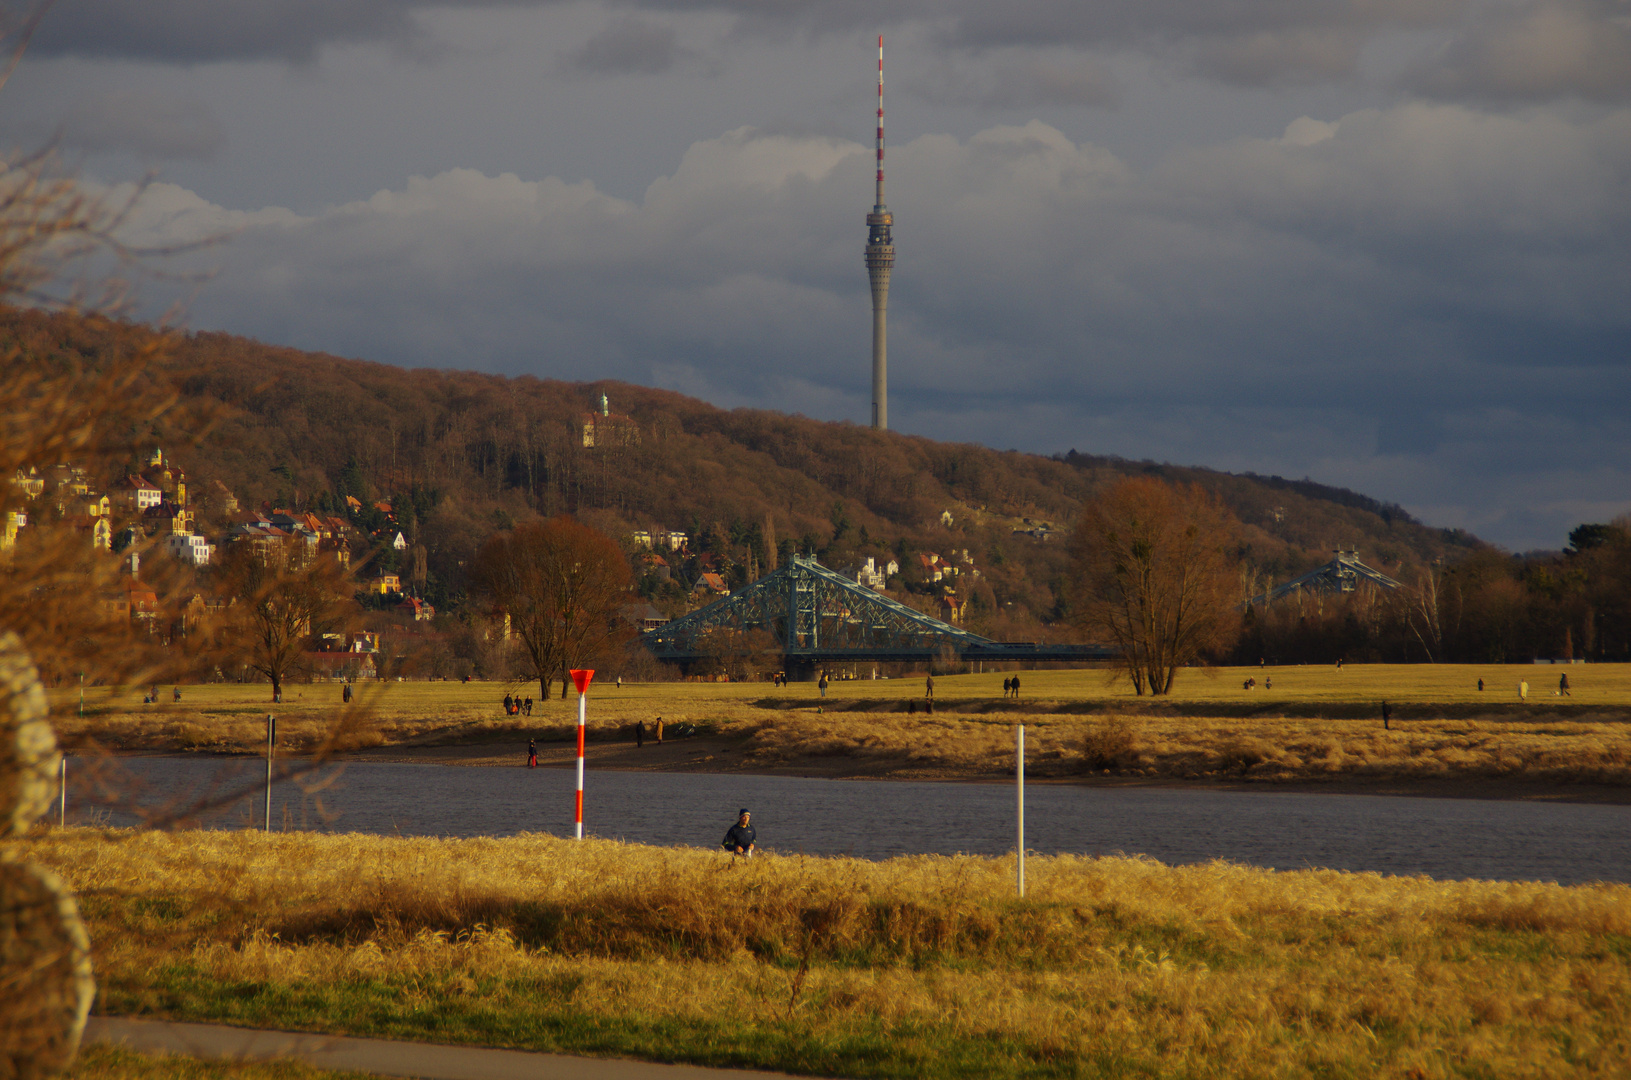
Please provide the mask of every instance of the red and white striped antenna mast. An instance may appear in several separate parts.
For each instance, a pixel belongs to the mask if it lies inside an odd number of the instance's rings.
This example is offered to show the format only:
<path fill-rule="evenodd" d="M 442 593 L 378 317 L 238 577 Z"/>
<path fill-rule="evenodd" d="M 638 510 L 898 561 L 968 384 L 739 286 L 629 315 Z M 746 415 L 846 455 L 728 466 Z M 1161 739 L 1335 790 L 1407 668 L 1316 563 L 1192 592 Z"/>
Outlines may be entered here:
<path fill-rule="evenodd" d="M 881 209 L 885 203 L 884 184 L 884 155 L 885 145 L 884 140 L 883 71 L 884 60 L 883 37 L 880 33 L 878 41 L 878 92 L 876 146 L 876 191 L 875 204 Z"/>
<path fill-rule="evenodd" d="M 882 430 L 888 429 L 887 396 L 887 299 L 894 254 L 892 239 L 892 216 L 885 204 L 884 163 L 883 38 L 880 33 L 878 44 L 878 93 L 876 139 L 876 176 L 875 205 L 867 217 L 869 237 L 865 253 L 873 300 L 872 428 Z"/>

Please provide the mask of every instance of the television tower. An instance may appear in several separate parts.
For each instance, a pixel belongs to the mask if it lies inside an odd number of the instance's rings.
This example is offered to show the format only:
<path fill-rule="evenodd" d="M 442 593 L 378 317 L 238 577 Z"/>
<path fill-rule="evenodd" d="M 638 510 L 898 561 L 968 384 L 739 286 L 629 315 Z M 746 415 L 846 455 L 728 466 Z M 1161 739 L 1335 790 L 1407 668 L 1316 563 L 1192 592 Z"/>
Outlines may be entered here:
<path fill-rule="evenodd" d="M 894 257 L 891 229 L 892 217 L 885 204 L 884 177 L 883 39 L 880 34 L 878 60 L 878 96 L 876 142 L 876 184 L 875 205 L 867 216 L 869 237 L 865 252 L 865 259 L 870 277 L 873 307 L 872 368 L 872 428 L 887 431 L 887 330 L 886 325 L 888 292 Z"/>

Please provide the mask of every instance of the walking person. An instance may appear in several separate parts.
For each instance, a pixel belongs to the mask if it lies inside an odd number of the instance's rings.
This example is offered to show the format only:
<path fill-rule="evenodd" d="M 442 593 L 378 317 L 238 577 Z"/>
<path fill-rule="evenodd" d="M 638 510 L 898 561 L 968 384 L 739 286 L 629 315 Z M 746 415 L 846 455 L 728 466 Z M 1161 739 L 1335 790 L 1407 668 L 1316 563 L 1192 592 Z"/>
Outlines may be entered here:
<path fill-rule="evenodd" d="M 1529 689 L 1527 680 L 1520 680 L 1519 687 L 1520 700 L 1526 703 Z"/>
<path fill-rule="evenodd" d="M 513 712 L 513 696 L 507 693 L 506 694 L 503 700 L 503 707 L 505 715 L 511 715 Z"/>
<path fill-rule="evenodd" d="M 1483 692 L 1485 688 L 1485 684 L 1483 679 L 1479 678 L 1477 682 L 1477 688 L 1479 692 Z"/>
<path fill-rule="evenodd" d="M 825 698 L 827 693 L 828 683 L 827 674 L 823 672 L 818 682 L 818 689 L 820 697 Z"/>
<path fill-rule="evenodd" d="M 1383 701 L 1381 706 L 1382 716 L 1384 723 L 1384 729 L 1389 731 L 1390 727 L 1391 708 L 1387 701 Z"/>
<path fill-rule="evenodd" d="M 1017 674 L 1011 679 L 1013 699 L 1018 702 L 1020 694 L 1020 679 Z"/>
<path fill-rule="evenodd" d="M 934 695 L 934 681 L 931 672 L 926 679 L 926 698 L 932 702 Z"/>
<path fill-rule="evenodd" d="M 656 741 L 659 746 L 664 742 L 664 721 L 662 717 L 658 715 L 655 726 Z"/>
<path fill-rule="evenodd" d="M 533 700 L 530 696 L 525 699 L 524 708 L 525 715 L 529 717 L 532 715 L 533 707 Z"/>
<path fill-rule="evenodd" d="M 1011 679 L 1005 678 L 1002 685 L 1004 698 L 1007 699 L 1011 694 Z"/>
<path fill-rule="evenodd" d="M 635 733 L 637 748 L 643 747 L 643 743 L 645 732 L 645 726 L 643 720 L 638 720 L 635 729 Z"/>
<path fill-rule="evenodd" d="M 755 852 L 756 830 L 750 823 L 751 816 L 748 809 L 742 808 L 739 812 L 738 822 L 728 830 L 721 845 L 735 857 L 751 858 Z"/>
<path fill-rule="evenodd" d="M 1569 682 L 1567 673 L 1563 673 L 1560 677 L 1559 684 L 1559 696 L 1571 696 Z"/>
<path fill-rule="evenodd" d="M 528 757 L 527 768 L 537 768 L 537 756 L 535 739 L 529 739 L 528 746 Z"/>

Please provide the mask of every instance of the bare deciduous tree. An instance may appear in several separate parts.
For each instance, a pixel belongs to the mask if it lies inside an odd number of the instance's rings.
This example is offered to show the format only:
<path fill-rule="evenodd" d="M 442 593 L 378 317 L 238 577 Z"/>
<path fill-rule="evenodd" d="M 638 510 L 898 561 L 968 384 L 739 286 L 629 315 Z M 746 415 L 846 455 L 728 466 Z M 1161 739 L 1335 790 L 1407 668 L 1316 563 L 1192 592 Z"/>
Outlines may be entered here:
<path fill-rule="evenodd" d="M 613 539 L 564 515 L 547 521 L 524 524 L 490 538 L 479 552 L 472 571 L 472 586 L 487 602 L 495 615 L 508 616 L 510 630 L 519 640 L 539 681 L 541 698 L 547 698 L 551 679 L 559 672 L 565 696 L 568 667 L 583 666 L 626 641 L 632 630 L 620 616 L 622 607 L 630 602 L 631 571 L 621 549 Z"/>
<path fill-rule="evenodd" d="M 273 702 L 281 702 L 283 683 L 304 668 L 305 654 L 313 639 L 339 626 L 350 592 L 347 572 L 332 558 L 306 559 L 298 541 L 263 545 L 242 541 L 226 546 L 219 581 L 234 599 L 224 616 L 222 644 L 239 659 L 271 681 Z"/>
<path fill-rule="evenodd" d="M 1084 507 L 1075 535 L 1079 624 L 1090 637 L 1116 647 L 1137 694 L 1169 694 L 1178 668 L 1228 646 L 1238 629 L 1238 577 L 1229 554 L 1235 521 L 1217 501 L 1196 486 L 1175 487 L 1152 478 L 1133 478 L 1116 483 Z"/>

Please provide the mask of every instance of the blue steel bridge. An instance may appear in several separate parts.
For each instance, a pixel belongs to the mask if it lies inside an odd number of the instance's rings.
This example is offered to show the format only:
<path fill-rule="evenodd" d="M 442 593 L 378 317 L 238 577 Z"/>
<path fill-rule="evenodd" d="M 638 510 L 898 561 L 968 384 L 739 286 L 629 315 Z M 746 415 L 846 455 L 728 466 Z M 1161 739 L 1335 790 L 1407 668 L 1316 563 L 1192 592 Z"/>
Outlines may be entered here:
<path fill-rule="evenodd" d="M 684 617 L 643 634 L 642 640 L 659 660 L 683 665 L 738 652 L 780 653 L 791 675 L 807 674 L 819 665 L 873 662 L 921 662 L 953 656 L 966 661 L 1091 661 L 1112 658 L 1115 652 L 1103 646 L 999 642 L 928 616 L 820 565 L 814 558 L 794 556 L 780 569 Z"/>

